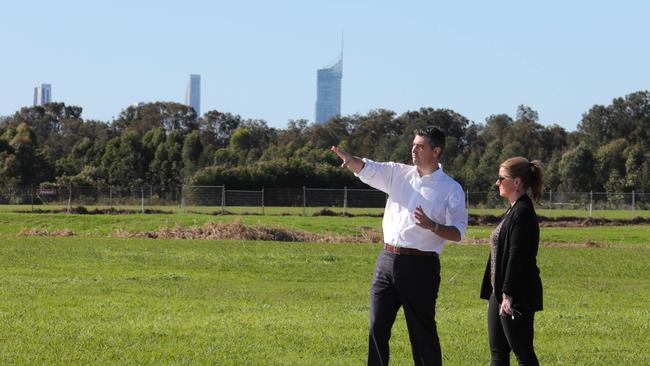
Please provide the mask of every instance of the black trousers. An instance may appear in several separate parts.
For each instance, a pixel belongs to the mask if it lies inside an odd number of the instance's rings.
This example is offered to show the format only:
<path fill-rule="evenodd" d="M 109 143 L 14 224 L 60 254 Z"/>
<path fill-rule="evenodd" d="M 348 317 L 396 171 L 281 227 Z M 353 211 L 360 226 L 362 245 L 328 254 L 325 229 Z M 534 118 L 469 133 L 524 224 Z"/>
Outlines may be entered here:
<path fill-rule="evenodd" d="M 396 254 L 383 250 L 377 260 L 370 293 L 370 317 L 368 365 L 388 365 L 389 359 L 389 340 L 391 336 L 391 329 L 396 317 L 399 307 L 403 306 L 412 349 L 412 353 L 415 365 L 442 365 L 441 352 L 435 319 L 435 304 L 440 282 L 440 264 L 438 256 L 416 256 Z"/>
<path fill-rule="evenodd" d="M 510 366 L 510 351 L 514 352 L 518 361 L 519 365 L 539 365 L 533 346 L 534 330 L 534 312 L 522 312 L 522 314 L 514 319 L 507 315 L 499 316 L 499 310 L 500 306 L 495 295 L 493 293 L 489 300 L 488 309 L 488 328 L 489 342 L 491 353 L 491 366 Z"/>

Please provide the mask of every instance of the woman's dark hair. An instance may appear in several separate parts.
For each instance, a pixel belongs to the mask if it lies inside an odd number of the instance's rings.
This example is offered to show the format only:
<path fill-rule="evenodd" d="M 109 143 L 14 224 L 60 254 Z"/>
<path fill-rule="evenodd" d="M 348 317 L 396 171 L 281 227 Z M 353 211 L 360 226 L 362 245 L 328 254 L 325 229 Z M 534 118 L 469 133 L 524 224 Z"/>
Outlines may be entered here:
<path fill-rule="evenodd" d="M 500 167 L 504 168 L 510 178 L 515 178 L 520 177 L 524 186 L 524 189 L 531 189 L 533 197 L 536 202 L 540 201 L 542 197 L 543 182 L 544 174 L 544 167 L 540 160 L 536 160 L 529 162 L 525 157 L 514 157 L 508 159 L 501 164 Z"/>
<path fill-rule="evenodd" d="M 419 136 L 427 137 L 430 145 L 432 149 L 436 147 L 440 147 L 442 152 L 445 146 L 445 131 L 441 128 L 437 126 L 428 126 L 423 128 L 417 129 L 414 130 L 414 135 Z"/>

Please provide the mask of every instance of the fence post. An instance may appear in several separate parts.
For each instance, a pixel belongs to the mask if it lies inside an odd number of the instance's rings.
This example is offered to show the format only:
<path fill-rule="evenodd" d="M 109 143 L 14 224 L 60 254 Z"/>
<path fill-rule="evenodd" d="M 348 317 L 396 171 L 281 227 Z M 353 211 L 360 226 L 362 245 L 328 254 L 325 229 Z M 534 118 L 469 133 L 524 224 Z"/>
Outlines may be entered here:
<path fill-rule="evenodd" d="M 468 211 L 469 207 L 469 197 L 470 193 L 468 190 L 466 197 L 466 208 Z"/>
<path fill-rule="evenodd" d="M 31 210 L 33 213 L 34 209 L 34 194 L 33 185 L 34 184 L 30 185 L 30 189 L 31 205 Z"/>
<path fill-rule="evenodd" d="M 303 216 L 306 216 L 306 188 L 307 187 L 303 186 Z"/>
<path fill-rule="evenodd" d="M 552 202 L 552 190 L 549 190 L 549 208 L 552 209 L 553 209 Z"/>
<path fill-rule="evenodd" d="M 68 200 L 67 210 L 68 208 L 68 213 L 72 212 L 71 211 L 71 207 L 72 191 L 72 187 L 70 183 L 68 186 L 69 195 Z"/>
<path fill-rule="evenodd" d="M 225 185 L 222 185 L 222 189 L 221 204 L 221 213 L 224 214 L 225 210 Z"/>
<path fill-rule="evenodd" d="M 593 202 L 593 191 L 590 191 L 590 195 L 589 212 L 589 218 L 593 217 L 592 216 Z"/>
<path fill-rule="evenodd" d="M 112 187 L 113 186 L 109 185 L 109 207 L 111 208 L 113 207 L 112 202 Z"/>
<path fill-rule="evenodd" d="M 347 197 L 348 193 L 346 185 L 344 188 L 344 193 L 343 210 L 343 216 L 347 215 L 346 214 L 347 204 Z"/>
<path fill-rule="evenodd" d="M 635 192 L 633 189 L 632 194 L 632 211 L 635 211 Z"/>
<path fill-rule="evenodd" d="M 264 198 L 265 197 L 264 194 L 264 188 L 263 186 L 261 191 L 262 197 L 262 215 L 265 215 L 265 211 Z"/>
<path fill-rule="evenodd" d="M 184 195 L 185 190 L 185 186 L 186 185 L 182 184 L 180 190 L 180 206 L 181 208 L 185 207 L 185 193 Z"/>

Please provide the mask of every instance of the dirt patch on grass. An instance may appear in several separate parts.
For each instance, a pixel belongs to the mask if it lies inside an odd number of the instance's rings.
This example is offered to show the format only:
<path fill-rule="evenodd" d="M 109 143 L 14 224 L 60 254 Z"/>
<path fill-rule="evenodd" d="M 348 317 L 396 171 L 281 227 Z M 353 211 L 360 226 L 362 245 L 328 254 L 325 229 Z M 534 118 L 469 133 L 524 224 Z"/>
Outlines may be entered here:
<path fill-rule="evenodd" d="M 564 217 L 550 218 L 541 216 L 540 219 L 540 227 L 578 227 L 601 226 L 617 226 L 640 225 L 646 225 L 650 224 L 650 218 L 637 217 L 630 219 L 617 219 L 595 218 Z"/>
<path fill-rule="evenodd" d="M 382 233 L 376 231 L 361 229 L 359 235 L 341 235 L 310 233 L 298 230 L 292 230 L 281 227 L 259 225 L 255 226 L 247 226 L 237 219 L 234 223 L 209 222 L 201 226 L 193 226 L 185 228 L 178 226 L 170 227 L 166 226 L 154 231 L 148 231 L 134 232 L 122 230 L 115 231 L 113 235 L 117 237 L 132 237 L 162 239 L 194 239 L 217 240 L 255 240 L 297 242 L 314 242 L 337 243 L 341 242 L 364 243 L 378 243 L 383 241 Z"/>
<path fill-rule="evenodd" d="M 627 219 L 588 218 L 571 216 L 555 217 L 537 216 L 541 227 L 574 227 L 597 226 L 614 226 L 637 225 L 645 225 L 650 224 L 650 218 L 639 217 Z M 503 216 L 468 214 L 468 224 L 471 226 L 497 226 Z M 383 213 L 375 214 L 365 213 L 367 214 L 357 214 L 338 212 L 332 210 L 328 208 L 324 208 L 312 214 L 313 217 L 325 216 L 330 217 L 383 217 Z M 216 211 L 209 213 L 212 215 L 263 216 L 261 213 L 241 212 L 236 213 L 225 210 L 226 211 Z M 301 215 L 290 213 L 282 213 L 281 216 L 301 216 Z M 192 213 L 200 214 L 202 212 L 188 211 Z"/>
<path fill-rule="evenodd" d="M 598 242 L 591 239 L 587 239 L 583 242 L 560 242 L 540 241 L 540 246 L 547 247 L 572 247 L 576 248 L 580 247 L 591 248 L 604 248 L 615 247 L 608 243 Z M 448 242 L 448 244 L 471 245 L 490 245 L 489 239 L 485 238 L 464 238 L 462 242 L 456 243 L 452 243 Z"/>
<path fill-rule="evenodd" d="M 555 217 L 537 216 L 541 227 L 573 227 L 606 226 L 650 225 L 650 218 L 638 217 L 626 219 L 589 218 L 569 216 Z M 154 209 L 137 210 L 133 209 L 97 208 L 90 210 L 83 206 L 78 207 L 54 209 L 47 209 L 37 208 L 32 211 L 28 210 L 14 211 L 20 213 L 64 213 L 96 215 L 112 215 L 135 214 L 145 213 L 146 214 L 175 214 L 173 210 L 169 211 Z M 468 224 L 471 226 L 495 226 L 501 221 L 501 216 L 468 214 Z M 313 217 L 325 216 L 354 217 L 383 217 L 383 213 L 375 214 L 357 214 L 338 212 L 332 210 L 328 208 L 324 208 L 312 214 Z M 225 210 L 223 211 L 215 211 L 207 214 L 213 215 L 262 216 L 262 213 L 250 212 L 233 212 Z M 296 214 L 288 213 L 282 213 L 281 216 L 297 216 Z M 188 213 L 201 214 L 205 214 L 204 212 L 192 211 L 187 211 Z"/>
<path fill-rule="evenodd" d="M 17 235 L 22 236 L 37 236 L 60 237 L 67 237 L 74 236 L 73 231 L 69 229 L 55 230 L 50 230 L 46 228 L 22 228 Z"/>
<path fill-rule="evenodd" d="M 65 208 L 59 209 L 42 209 L 38 208 L 31 211 L 23 210 L 14 212 L 21 213 L 35 213 L 39 214 L 50 213 L 82 214 L 96 215 L 99 214 L 109 215 L 128 214 L 139 214 L 143 213 L 148 214 L 173 214 L 175 211 L 168 211 L 152 209 L 139 210 L 108 208 L 96 208 L 89 210 L 83 206 L 79 206 L 77 207 L 72 207 L 69 209 Z"/>
<path fill-rule="evenodd" d="M 589 218 L 568 216 L 564 217 L 554 217 L 538 216 L 539 223 L 541 227 L 576 227 L 599 226 L 614 226 L 637 225 L 645 225 L 650 224 L 650 218 L 637 217 L 630 219 L 617 219 L 595 218 Z M 472 226 L 491 225 L 497 226 L 501 219 L 501 216 L 489 215 L 478 215 L 470 214 L 469 217 L 468 224 Z"/>
<path fill-rule="evenodd" d="M 383 243 L 382 233 L 369 227 L 359 227 L 357 235 L 326 234 L 312 233 L 279 227 L 261 226 L 246 226 L 238 220 L 232 223 L 209 222 L 201 226 L 193 226 L 184 228 L 177 225 L 172 227 L 164 226 L 157 230 L 147 231 L 129 231 L 118 229 L 110 236 L 122 238 L 182 239 L 215 240 L 255 240 L 293 242 L 340 243 Z M 61 237 L 69 237 L 77 235 L 71 230 L 66 228 L 59 230 L 52 230 L 45 228 L 22 228 L 17 235 L 22 236 Z M 540 242 L 540 246 L 551 247 L 568 247 L 603 248 L 614 247 L 610 244 L 589 239 L 582 242 Z M 488 238 L 474 238 L 466 237 L 460 243 L 448 242 L 449 245 L 490 245 Z"/>

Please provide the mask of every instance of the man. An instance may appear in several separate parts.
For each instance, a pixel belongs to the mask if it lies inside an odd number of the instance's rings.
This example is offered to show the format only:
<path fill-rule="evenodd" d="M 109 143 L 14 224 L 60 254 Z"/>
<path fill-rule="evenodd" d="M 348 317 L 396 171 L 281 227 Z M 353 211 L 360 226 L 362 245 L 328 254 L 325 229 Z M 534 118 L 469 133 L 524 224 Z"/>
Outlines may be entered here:
<path fill-rule="evenodd" d="M 377 260 L 371 288 L 368 365 L 389 365 L 389 342 L 392 326 L 399 308 L 403 306 L 412 349 L 413 358 L 416 365 L 442 365 L 442 359 L 435 319 L 435 304 L 440 282 L 440 264 L 438 254 L 442 251 L 444 240 L 461 241 L 467 225 L 467 214 L 464 192 L 459 184 L 443 172 L 439 159 L 445 144 L 445 134 L 434 125 L 415 131 L 411 152 L 413 165 L 408 165 L 390 162 L 382 163 L 356 157 L 334 146 L 330 149 L 343 160 L 342 165 L 348 168 L 365 183 L 388 194 L 383 222 L 384 248 Z"/>

